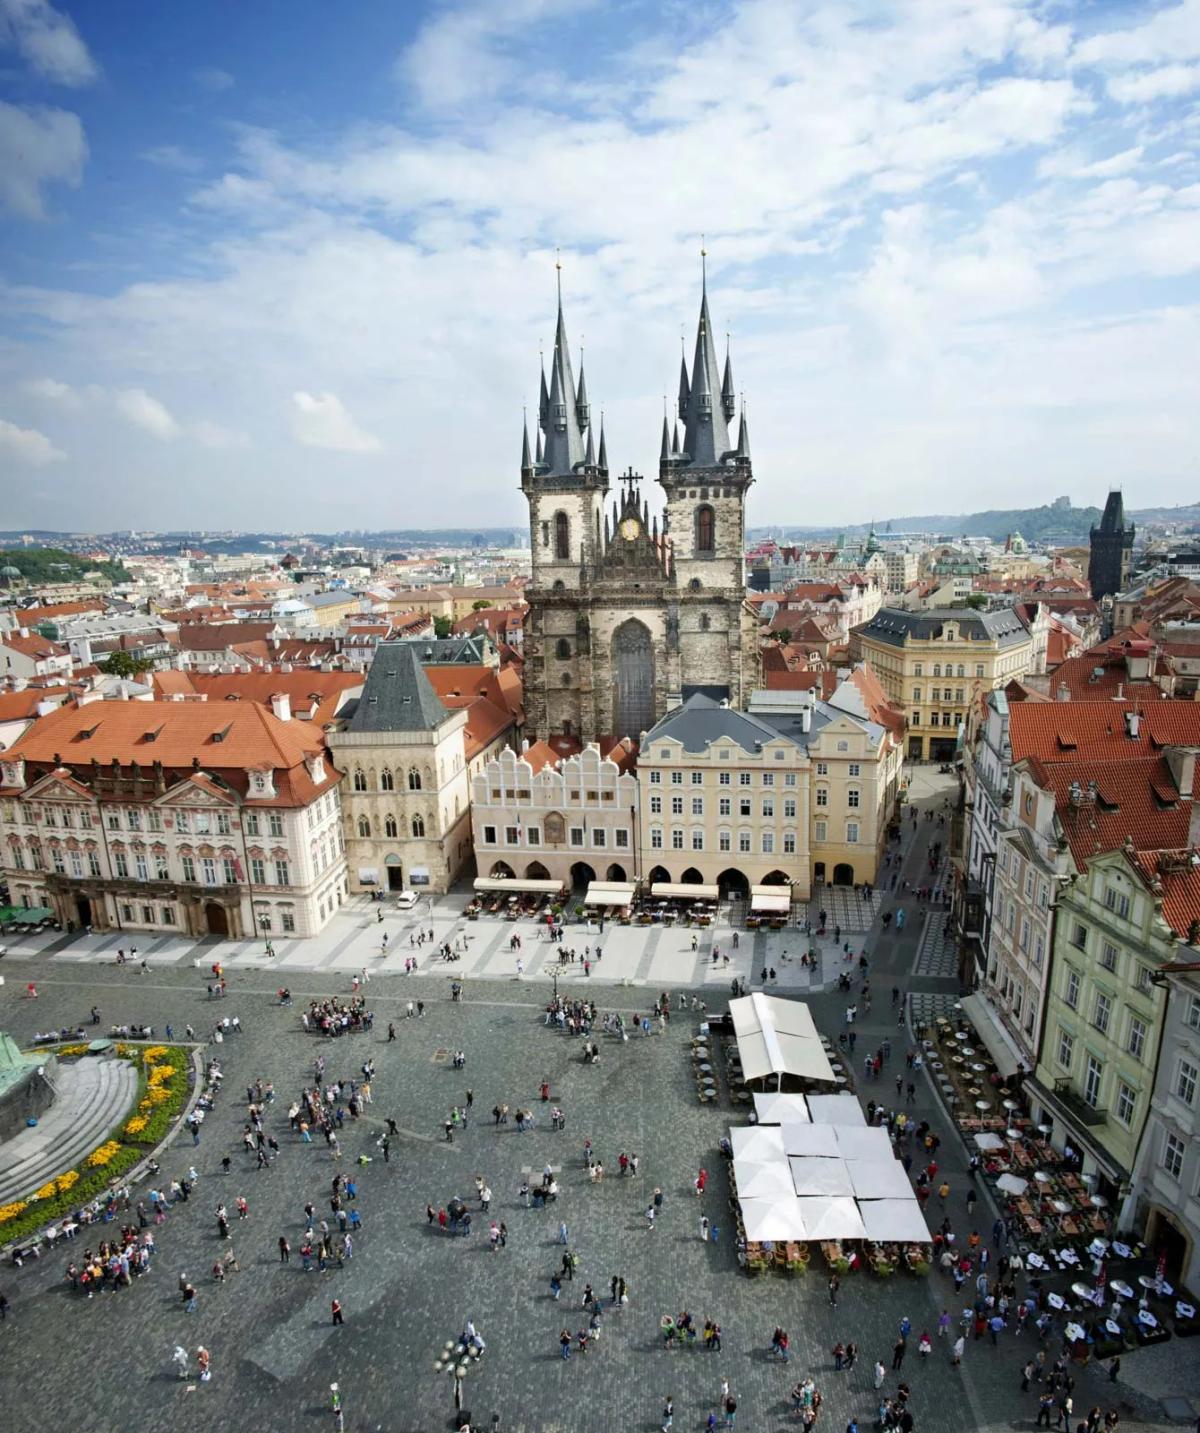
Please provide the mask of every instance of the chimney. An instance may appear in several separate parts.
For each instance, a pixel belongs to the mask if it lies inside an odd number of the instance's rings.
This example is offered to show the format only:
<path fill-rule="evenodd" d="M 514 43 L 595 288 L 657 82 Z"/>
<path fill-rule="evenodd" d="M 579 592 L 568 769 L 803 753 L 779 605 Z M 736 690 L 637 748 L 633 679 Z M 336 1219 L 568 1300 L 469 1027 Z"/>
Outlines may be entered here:
<path fill-rule="evenodd" d="M 1059 683 L 1056 693 L 1056 700 L 1060 702 L 1069 702 L 1071 695 L 1069 687 L 1065 681 Z"/>
<path fill-rule="evenodd" d="M 1169 745 L 1163 749 L 1163 755 L 1167 762 L 1177 789 L 1182 797 L 1191 799 L 1195 775 L 1195 760 L 1198 748 Z"/>
<path fill-rule="evenodd" d="M 1136 710 L 1132 710 L 1124 712 L 1124 717 L 1127 734 L 1130 739 L 1137 740 L 1139 736 L 1141 714 Z"/>
<path fill-rule="evenodd" d="M 271 708 L 276 718 L 282 721 L 289 721 L 291 717 L 291 711 L 290 696 L 286 693 L 273 693 L 270 697 Z"/>
<path fill-rule="evenodd" d="M 801 731 L 808 734 L 811 730 L 812 709 L 810 705 L 806 705 L 801 708 L 800 715 Z"/>

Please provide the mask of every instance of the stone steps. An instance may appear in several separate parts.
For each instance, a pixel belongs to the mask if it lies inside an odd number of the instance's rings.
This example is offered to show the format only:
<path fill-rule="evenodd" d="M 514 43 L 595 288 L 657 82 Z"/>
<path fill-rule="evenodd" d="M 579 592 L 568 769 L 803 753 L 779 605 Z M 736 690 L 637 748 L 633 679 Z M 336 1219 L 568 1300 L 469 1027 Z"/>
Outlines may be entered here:
<path fill-rule="evenodd" d="M 51 1179 L 69 1170 L 98 1145 L 132 1108 L 138 1087 L 137 1070 L 129 1061 L 110 1057 L 86 1057 L 72 1064 L 59 1064 L 55 1075 L 57 1094 L 53 1105 L 35 1128 L 27 1129 L 0 1146 L 0 1204 L 26 1197 Z"/>

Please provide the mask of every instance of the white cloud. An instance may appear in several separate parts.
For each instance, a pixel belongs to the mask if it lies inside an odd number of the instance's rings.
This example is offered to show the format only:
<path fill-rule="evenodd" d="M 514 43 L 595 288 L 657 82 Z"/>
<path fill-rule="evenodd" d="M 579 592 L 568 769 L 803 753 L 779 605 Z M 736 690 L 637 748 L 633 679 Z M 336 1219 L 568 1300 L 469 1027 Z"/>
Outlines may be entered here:
<path fill-rule="evenodd" d="M 1114 65 L 1177 60 L 1200 54 L 1200 0 L 1181 0 L 1181 3 L 1168 3 L 1158 9 L 1143 24 L 1098 33 L 1080 42 L 1073 52 L 1074 62 L 1084 65 Z"/>
<path fill-rule="evenodd" d="M 379 439 L 362 429 L 348 412 L 339 398 L 331 393 L 313 394 L 303 391 L 295 391 L 292 396 L 292 432 L 297 441 L 306 446 L 346 452 L 374 452 L 381 447 Z"/>
<path fill-rule="evenodd" d="M 1138 168 L 1142 162 L 1145 151 L 1145 145 L 1138 145 L 1099 159 L 1088 159 L 1079 151 L 1069 148 L 1060 149 L 1046 156 L 1038 165 L 1038 175 L 1042 178 L 1066 177 L 1078 179 L 1095 178 L 1107 178 L 1126 174 Z"/>
<path fill-rule="evenodd" d="M 183 173 L 195 173 L 204 167 L 204 162 L 199 156 L 173 144 L 164 144 L 153 147 L 142 152 L 141 157 L 143 161 L 160 168 Z"/>
<path fill-rule="evenodd" d="M 235 77 L 225 70 L 215 67 L 202 67 L 193 71 L 193 79 L 197 86 L 211 93 L 220 93 L 233 87 L 235 83 Z"/>
<path fill-rule="evenodd" d="M 76 408 L 80 406 L 80 397 L 71 385 L 50 377 L 29 380 L 23 385 L 26 391 L 35 397 L 69 408 Z"/>
<path fill-rule="evenodd" d="M 20 427 L 4 419 L 0 419 L 0 452 L 15 461 L 34 466 L 43 466 L 65 459 L 67 455 L 38 430 Z"/>
<path fill-rule="evenodd" d="M 247 446 L 249 442 L 248 435 L 208 420 L 198 420 L 191 425 L 189 430 L 192 437 L 207 449 L 227 449 Z"/>
<path fill-rule="evenodd" d="M 128 388 L 115 393 L 115 402 L 118 411 L 128 422 L 157 438 L 165 441 L 175 438 L 179 432 L 179 425 L 165 405 L 141 388 Z"/>
<path fill-rule="evenodd" d="M 0 45 L 14 48 L 35 71 L 49 79 L 68 86 L 83 86 L 96 78 L 98 69 L 71 19 L 55 10 L 46 0 L 0 0 Z"/>
<path fill-rule="evenodd" d="M 39 106 L 24 108 L 0 101 L 0 204 L 27 218 L 38 219 L 44 216 L 43 187 L 55 181 L 78 187 L 87 151 L 82 125 L 76 115 L 59 109 Z"/>
<path fill-rule="evenodd" d="M 1191 93 L 1200 87 L 1200 65 L 1171 64 L 1152 69 L 1110 76 L 1107 82 L 1108 92 L 1117 103 L 1128 105 L 1149 103 L 1157 100 L 1178 98 Z"/>

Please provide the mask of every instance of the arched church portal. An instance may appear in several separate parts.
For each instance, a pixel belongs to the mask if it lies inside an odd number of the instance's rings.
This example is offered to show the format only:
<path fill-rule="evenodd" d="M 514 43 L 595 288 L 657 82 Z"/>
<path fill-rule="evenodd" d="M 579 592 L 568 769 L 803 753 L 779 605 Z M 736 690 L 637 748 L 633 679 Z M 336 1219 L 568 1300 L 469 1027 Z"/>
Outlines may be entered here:
<path fill-rule="evenodd" d="M 629 619 L 620 625 L 613 634 L 614 708 L 614 731 L 617 736 L 637 738 L 654 725 L 654 658 L 650 633 L 640 621 Z"/>

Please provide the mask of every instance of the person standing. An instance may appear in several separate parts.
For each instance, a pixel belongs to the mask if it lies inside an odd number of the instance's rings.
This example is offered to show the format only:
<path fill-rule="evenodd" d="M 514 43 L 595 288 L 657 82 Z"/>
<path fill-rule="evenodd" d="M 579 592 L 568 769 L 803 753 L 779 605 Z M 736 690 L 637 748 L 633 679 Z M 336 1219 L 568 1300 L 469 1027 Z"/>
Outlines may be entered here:
<path fill-rule="evenodd" d="M 668 1396 L 665 1401 L 663 1412 L 662 1433 L 669 1433 L 673 1425 L 674 1407 L 673 1398 Z"/>
<path fill-rule="evenodd" d="M 961 1365 L 965 1346 L 965 1336 L 960 1333 L 953 1346 L 951 1364 L 956 1367 Z"/>
<path fill-rule="evenodd" d="M 189 1356 L 186 1349 L 181 1345 L 176 1344 L 172 1357 L 181 1379 L 186 1380 L 189 1375 Z"/>
<path fill-rule="evenodd" d="M 334 1298 L 331 1302 L 331 1308 L 332 1324 L 335 1326 L 342 1326 L 344 1322 L 343 1311 L 342 1305 L 338 1299 Z"/>
<path fill-rule="evenodd" d="M 881 1360 L 877 1360 L 874 1371 L 874 1388 L 877 1390 L 881 1389 L 886 1377 L 886 1370 Z"/>
<path fill-rule="evenodd" d="M 710 1222 L 707 1216 L 701 1216 L 699 1223 L 699 1229 L 701 1240 L 707 1242 L 709 1237 L 710 1227 Z"/>
<path fill-rule="evenodd" d="M 840 1286 L 840 1281 L 837 1275 L 833 1273 L 828 1282 L 828 1289 L 829 1303 L 831 1307 L 837 1307 L 837 1297 Z"/>
<path fill-rule="evenodd" d="M 893 1348 L 892 1371 L 899 1371 L 901 1367 L 906 1353 L 907 1345 L 907 1340 L 902 1334 L 897 1340 Z"/>
<path fill-rule="evenodd" d="M 290 1259 L 290 1245 L 285 1235 L 279 1236 L 278 1244 L 280 1256 L 280 1262 L 287 1263 Z"/>

